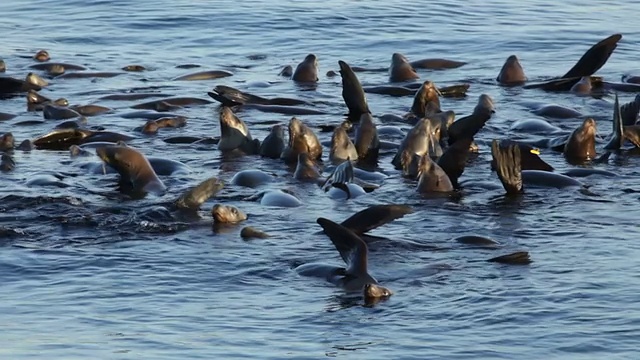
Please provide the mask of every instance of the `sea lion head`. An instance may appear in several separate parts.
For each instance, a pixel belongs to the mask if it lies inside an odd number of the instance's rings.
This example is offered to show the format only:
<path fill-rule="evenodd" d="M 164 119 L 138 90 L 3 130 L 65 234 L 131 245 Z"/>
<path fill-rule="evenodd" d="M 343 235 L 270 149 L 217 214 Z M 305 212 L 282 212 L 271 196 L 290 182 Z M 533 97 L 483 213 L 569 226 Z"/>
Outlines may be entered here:
<path fill-rule="evenodd" d="M 50 64 L 52 65 L 47 68 L 47 73 L 52 76 L 56 76 L 64 74 L 66 70 L 64 66 L 60 64 Z"/>
<path fill-rule="evenodd" d="M 26 82 L 36 86 L 43 87 L 48 85 L 48 82 L 43 79 L 39 76 L 31 72 L 27 74 L 26 78 Z"/>
<path fill-rule="evenodd" d="M 419 76 L 413 67 L 405 56 L 399 53 L 393 53 L 391 63 L 389 70 L 389 80 L 392 82 L 400 82 L 417 79 Z"/>
<path fill-rule="evenodd" d="M 219 117 L 221 132 L 220 142 L 218 144 L 218 149 L 222 151 L 232 151 L 242 147 L 252 140 L 251 135 L 248 128 L 244 122 L 236 116 L 230 108 L 226 106 L 221 106 L 219 113 Z"/>
<path fill-rule="evenodd" d="M 474 114 L 491 114 L 495 113 L 495 108 L 494 103 L 492 99 L 489 95 L 485 94 L 481 94 L 478 99 L 478 103 L 474 109 Z"/>
<path fill-rule="evenodd" d="M 0 158 L 0 171 L 10 171 L 14 169 L 15 167 L 15 162 L 12 156 L 6 153 L 3 153 Z"/>
<path fill-rule="evenodd" d="M 441 112 L 439 97 L 443 95 L 441 93 L 437 88 L 434 82 L 430 81 L 425 81 L 420 88 L 414 97 L 414 101 L 411 110 L 414 115 L 418 117 L 422 117 Z"/>
<path fill-rule="evenodd" d="M 33 105 L 38 104 L 42 104 L 46 102 L 50 102 L 51 100 L 45 96 L 41 95 L 36 91 L 32 89 L 27 92 L 26 98 L 27 96 L 27 103 Z"/>
<path fill-rule="evenodd" d="M 570 91 L 574 93 L 581 94 L 590 94 L 592 89 L 591 79 L 590 76 L 583 76 L 578 82 L 571 87 Z"/>
<path fill-rule="evenodd" d="M 317 58 L 315 54 L 308 54 L 305 58 L 296 68 L 293 74 L 292 79 L 299 82 L 318 82 L 318 62 Z"/>
<path fill-rule="evenodd" d="M 294 162 L 297 158 L 297 154 L 307 152 L 312 159 L 317 159 L 321 157 L 322 151 L 321 145 L 317 137 L 302 121 L 293 116 L 289 123 L 288 129 L 289 131 L 289 149 L 294 157 Z"/>
<path fill-rule="evenodd" d="M 0 138 L 0 150 L 3 151 L 12 150 L 14 147 L 15 143 L 15 139 L 12 133 L 8 132 L 3 134 Z"/>
<path fill-rule="evenodd" d="M 309 154 L 305 152 L 305 153 L 298 153 L 297 165 L 294 174 L 294 178 L 301 180 L 305 180 L 316 179 L 320 177 L 320 175 L 317 169 L 314 161 L 310 158 Z"/>
<path fill-rule="evenodd" d="M 49 53 L 45 50 L 40 50 L 33 56 L 34 60 L 41 62 L 45 62 L 49 60 L 50 60 L 50 58 Z"/>
<path fill-rule="evenodd" d="M 597 132 L 596 123 L 593 118 L 586 118 L 581 126 L 574 130 L 565 146 L 564 151 L 565 157 L 571 162 L 580 162 L 595 159 L 596 155 L 595 142 L 595 137 Z"/>
<path fill-rule="evenodd" d="M 235 223 L 243 221 L 247 219 L 247 215 L 243 212 L 234 206 L 217 204 L 213 206 L 211 211 L 214 222 L 219 223 Z"/>
<path fill-rule="evenodd" d="M 285 139 L 285 129 L 283 125 L 279 124 L 275 125 L 270 129 L 270 134 L 279 139 Z"/>
<path fill-rule="evenodd" d="M 376 284 L 369 283 L 364 286 L 363 292 L 365 303 L 369 304 L 370 303 L 374 303 L 380 300 L 390 297 L 394 293 L 389 289 L 384 287 Z"/>
<path fill-rule="evenodd" d="M 521 84 L 527 81 L 524 71 L 516 55 L 512 55 L 507 58 L 497 78 L 498 82 L 505 85 L 514 85 Z"/>
<path fill-rule="evenodd" d="M 0 59 L 0 73 L 2 73 L 6 72 L 6 64 L 4 60 Z"/>
<path fill-rule="evenodd" d="M 158 123 L 154 120 L 150 120 L 148 121 L 147 121 L 143 127 L 142 126 L 141 132 L 145 134 L 155 134 L 157 133 L 159 128 Z"/>

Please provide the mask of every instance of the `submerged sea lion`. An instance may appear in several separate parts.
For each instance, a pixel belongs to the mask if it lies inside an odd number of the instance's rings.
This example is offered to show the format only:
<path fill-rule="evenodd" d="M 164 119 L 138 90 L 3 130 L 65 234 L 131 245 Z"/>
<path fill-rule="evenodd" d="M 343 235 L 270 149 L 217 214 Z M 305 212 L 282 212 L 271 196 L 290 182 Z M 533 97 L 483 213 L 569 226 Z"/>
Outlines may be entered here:
<path fill-rule="evenodd" d="M 148 102 L 131 106 L 131 108 L 136 109 L 143 109 L 161 111 L 166 111 L 169 109 L 162 109 L 163 105 L 168 105 L 173 107 L 178 106 L 183 107 L 183 106 L 206 105 L 210 104 L 212 102 L 210 100 L 198 98 L 190 97 L 175 97 L 173 98 L 167 98 Z"/>
<path fill-rule="evenodd" d="M 127 65 L 121 68 L 121 70 L 129 72 L 141 72 L 146 70 L 145 66 L 134 64 L 132 65 Z"/>
<path fill-rule="evenodd" d="M 294 178 L 298 180 L 315 180 L 319 178 L 320 174 L 318 170 L 314 161 L 310 158 L 308 153 L 304 152 L 305 153 L 299 153 L 296 168 L 294 174 Z"/>
<path fill-rule="evenodd" d="M 274 178 L 273 176 L 267 173 L 260 170 L 254 169 L 250 169 L 246 170 L 243 170 L 235 174 L 231 180 L 232 185 L 254 188 L 266 184 L 273 182 Z"/>
<path fill-rule="evenodd" d="M 127 74 L 123 72 L 75 72 L 71 73 L 65 73 L 61 75 L 56 77 L 56 79 L 75 79 L 98 78 L 110 78 L 125 74 Z"/>
<path fill-rule="evenodd" d="M 234 206 L 217 204 L 212 207 L 211 214 L 215 222 L 220 224 L 225 223 L 237 223 L 243 221 L 247 219 L 247 215 L 243 212 Z"/>
<path fill-rule="evenodd" d="M 270 131 L 270 133 L 263 141 L 260 146 L 259 152 L 262 157 L 266 157 L 274 159 L 278 159 L 284 150 L 285 146 L 285 142 L 284 127 L 278 124 L 273 126 Z"/>
<path fill-rule="evenodd" d="M 8 172 L 11 171 L 15 168 L 15 162 L 13 158 L 10 154 L 4 153 L 3 153 L 0 158 L 0 171 L 4 172 Z"/>
<path fill-rule="evenodd" d="M 391 64 L 389 70 L 389 82 L 401 82 L 418 79 L 419 76 L 415 70 L 411 65 L 408 60 L 405 56 L 399 53 L 395 53 L 392 55 Z"/>
<path fill-rule="evenodd" d="M 161 194 L 166 191 L 166 187 L 158 177 L 148 160 L 142 153 L 130 147 L 118 146 L 104 146 L 96 148 L 96 153 L 101 160 L 106 164 L 115 169 L 121 175 L 120 184 L 129 187 L 135 192 L 140 191 L 147 193 L 152 193 Z"/>
<path fill-rule="evenodd" d="M 218 145 L 218 149 L 223 152 L 231 152 L 236 150 L 249 155 L 258 153 L 260 145 L 259 140 L 255 139 L 252 139 L 249 129 L 243 121 L 237 117 L 229 107 L 222 106 L 219 112 L 219 116 L 221 135 Z"/>
<path fill-rule="evenodd" d="M 66 120 L 64 119 L 78 118 L 83 117 L 79 113 L 67 107 L 57 106 L 51 103 L 46 103 L 43 108 L 43 116 L 45 119 Z"/>
<path fill-rule="evenodd" d="M 297 118 L 292 116 L 288 126 L 289 138 L 288 144 L 282 153 L 281 158 L 287 163 L 296 163 L 299 153 L 308 153 L 311 160 L 320 160 L 322 155 L 322 146 L 314 132 Z"/>
<path fill-rule="evenodd" d="M 470 147 L 473 140 L 472 138 L 463 138 L 458 140 L 450 146 L 444 152 L 442 156 L 438 159 L 437 164 L 447 175 L 451 184 L 454 189 L 459 187 L 458 179 L 463 174 L 470 151 Z"/>
<path fill-rule="evenodd" d="M 52 70 L 61 67 L 64 73 L 65 70 L 86 70 L 86 68 L 82 66 L 73 64 L 63 63 L 48 62 L 46 63 L 34 64 L 29 66 L 29 68 L 39 70 L 47 71 L 48 73 L 52 73 Z"/>
<path fill-rule="evenodd" d="M 288 98 L 266 98 L 251 94 L 229 86 L 219 85 L 214 88 L 212 92 L 208 92 L 208 95 L 225 106 L 231 107 L 241 105 L 265 105 L 283 106 L 312 105 L 307 102 L 302 100 Z"/>
<path fill-rule="evenodd" d="M 45 50 L 40 50 L 36 52 L 36 53 L 33 57 L 34 60 L 41 62 L 45 62 L 50 60 L 50 58 L 49 53 Z"/>
<path fill-rule="evenodd" d="M 265 239 L 270 237 L 270 235 L 264 232 L 249 226 L 245 227 L 241 230 L 240 235 L 243 239 L 247 239 L 254 238 Z"/>
<path fill-rule="evenodd" d="M 4 60 L 0 59 L 0 73 L 2 73 L 6 72 L 6 64 Z"/>
<path fill-rule="evenodd" d="M 8 151 L 13 150 L 13 149 L 15 145 L 15 139 L 12 133 L 8 132 L 3 134 L 0 138 L 0 151 Z"/>
<path fill-rule="evenodd" d="M 349 159 L 354 160 L 358 158 L 358 153 L 355 146 L 351 140 L 344 125 L 336 127 L 332 135 L 330 148 L 329 159 L 333 164 L 339 164 Z"/>
<path fill-rule="evenodd" d="M 500 72 L 497 77 L 497 82 L 503 85 L 520 85 L 526 82 L 527 78 L 517 56 L 516 55 L 512 55 L 507 58 Z"/>
<path fill-rule="evenodd" d="M 342 80 L 342 96 L 346 105 L 349 109 L 348 118 L 354 122 L 357 122 L 360 118 L 362 114 L 370 113 L 364 91 L 359 80 L 349 65 L 343 61 L 338 61 L 340 68 L 340 72 Z"/>
<path fill-rule="evenodd" d="M 10 77 L 4 76 L 0 77 L 0 95 L 9 95 L 21 93 L 31 90 L 39 91 L 43 87 L 40 85 L 38 85 L 39 82 L 35 76 L 31 73 L 26 76 L 25 80 L 21 80 Z"/>
<path fill-rule="evenodd" d="M 319 276 L 323 277 L 328 281 L 341 287 L 350 292 L 364 292 L 366 284 L 378 284 L 377 280 L 368 273 L 368 251 L 367 244 L 357 235 L 352 231 L 343 226 L 325 218 L 318 218 L 317 221 L 328 236 L 336 248 L 347 265 L 347 268 L 309 264 L 299 266 L 296 270 L 299 274 L 306 276 Z M 392 292 L 387 289 L 383 291 L 370 292 L 372 295 L 379 294 L 386 296 Z"/>
<path fill-rule="evenodd" d="M 580 163 L 595 159 L 596 155 L 595 143 L 596 127 L 595 119 L 587 118 L 580 127 L 574 130 L 564 148 L 563 154 L 569 163 Z"/>
<path fill-rule="evenodd" d="M 428 193 L 443 193 L 452 192 L 454 189 L 449 177 L 439 165 L 432 160 L 430 156 L 425 154 L 426 155 L 419 156 L 419 160 L 414 160 L 418 162 L 418 182 L 417 191 L 423 194 Z M 414 156 L 418 156 L 415 153 Z"/>
<path fill-rule="evenodd" d="M 355 148 L 357 152 L 357 160 L 364 162 L 376 162 L 379 154 L 380 144 L 377 132 L 377 128 L 370 113 L 362 114 L 356 130 L 355 140 Z"/>
<path fill-rule="evenodd" d="M 278 75 L 281 76 L 289 78 L 291 78 L 293 74 L 293 69 L 291 65 L 287 65 L 282 69 Z"/>
<path fill-rule="evenodd" d="M 309 83 L 318 81 L 318 63 L 316 55 L 312 54 L 308 54 L 302 62 L 298 64 L 292 76 L 292 80 L 298 82 L 309 82 Z"/>
<path fill-rule="evenodd" d="M 171 80 L 176 81 L 190 81 L 209 80 L 222 78 L 226 77 L 233 76 L 233 73 L 227 71 L 219 70 L 213 70 L 209 71 L 203 71 L 190 74 L 182 75 Z"/>
<path fill-rule="evenodd" d="M 451 124 L 447 130 L 448 136 L 448 144 L 451 145 L 461 138 L 473 138 L 491 117 L 495 110 L 493 101 L 490 96 L 486 94 L 483 94 L 479 96 L 478 102 L 471 115 L 461 118 Z"/>
<path fill-rule="evenodd" d="M 70 110 L 71 109 L 77 112 L 81 115 L 86 116 L 94 116 L 106 113 L 112 111 L 112 109 L 107 107 L 102 106 L 93 104 L 88 105 L 78 105 L 70 106 Z"/>

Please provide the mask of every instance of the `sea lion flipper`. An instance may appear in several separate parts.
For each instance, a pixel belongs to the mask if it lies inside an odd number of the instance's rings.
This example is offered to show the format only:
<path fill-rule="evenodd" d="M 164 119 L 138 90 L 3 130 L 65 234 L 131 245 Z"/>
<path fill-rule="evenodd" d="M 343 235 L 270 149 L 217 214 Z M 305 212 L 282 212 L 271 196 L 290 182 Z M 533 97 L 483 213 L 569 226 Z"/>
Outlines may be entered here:
<path fill-rule="evenodd" d="M 618 95 L 616 92 L 615 97 L 614 105 L 613 122 L 613 130 L 610 141 L 603 149 L 610 150 L 617 150 L 621 148 L 624 140 L 623 135 L 623 123 L 619 103 Z"/>
<path fill-rule="evenodd" d="M 330 220 L 325 218 L 318 218 L 317 223 L 321 226 L 336 248 L 345 262 L 348 266 L 347 274 L 367 274 L 367 245 L 362 239 L 353 232 L 345 227 Z"/>
<path fill-rule="evenodd" d="M 188 190 L 179 197 L 174 203 L 175 206 L 180 209 L 197 209 L 206 201 L 223 188 L 223 184 L 219 179 L 212 177 L 202 182 L 198 185 Z"/>
<path fill-rule="evenodd" d="M 499 145 L 499 141 L 494 139 L 492 142 L 492 156 L 496 166 L 496 172 L 508 195 L 515 195 L 522 192 L 523 185 L 521 171 L 521 159 L 520 148 L 515 144 L 510 144 L 504 148 Z"/>
<path fill-rule="evenodd" d="M 623 126 L 630 126 L 635 124 L 638 118 L 638 114 L 640 113 L 640 95 L 636 95 L 635 99 L 628 103 L 623 105 L 620 109 L 621 117 Z"/>
<path fill-rule="evenodd" d="M 215 100 L 221 103 L 222 106 L 231 107 L 233 107 L 241 104 L 229 99 L 222 95 L 215 92 L 207 92 L 208 95 Z"/>
<path fill-rule="evenodd" d="M 341 223 L 341 225 L 352 231 L 356 234 L 361 235 L 367 232 L 413 212 L 412 208 L 407 205 L 394 205 L 374 205 L 356 213 Z"/>
<path fill-rule="evenodd" d="M 488 259 L 487 262 L 495 262 L 504 264 L 517 265 L 526 265 L 532 263 L 529 253 L 525 251 L 516 252 L 509 254 L 500 256 Z"/>
<path fill-rule="evenodd" d="M 621 34 L 614 34 L 600 41 L 591 47 L 578 61 L 562 78 L 568 78 L 588 76 L 592 75 L 600 69 L 607 61 L 617 46 L 617 43 L 621 40 L 622 36 Z"/>

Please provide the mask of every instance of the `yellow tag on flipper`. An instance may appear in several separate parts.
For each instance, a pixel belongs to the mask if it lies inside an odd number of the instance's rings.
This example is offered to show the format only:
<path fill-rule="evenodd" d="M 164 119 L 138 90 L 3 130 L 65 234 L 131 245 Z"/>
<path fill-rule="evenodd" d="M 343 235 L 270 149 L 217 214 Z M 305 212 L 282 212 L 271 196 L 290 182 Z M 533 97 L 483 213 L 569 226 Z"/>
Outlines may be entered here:
<path fill-rule="evenodd" d="M 536 148 L 534 148 L 530 150 L 530 153 L 537 155 L 540 155 L 540 150 Z"/>

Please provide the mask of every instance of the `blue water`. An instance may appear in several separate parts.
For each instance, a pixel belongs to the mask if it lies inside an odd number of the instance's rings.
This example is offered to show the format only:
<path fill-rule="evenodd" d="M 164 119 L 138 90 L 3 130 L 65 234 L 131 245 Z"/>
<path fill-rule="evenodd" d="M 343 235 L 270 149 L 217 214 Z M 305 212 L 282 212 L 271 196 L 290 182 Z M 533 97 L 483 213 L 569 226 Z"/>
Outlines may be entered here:
<path fill-rule="evenodd" d="M 161 138 L 178 135 L 219 136 L 215 104 L 179 110 L 188 118 L 188 126 L 131 141 L 146 154 L 180 160 L 193 168 L 191 174 L 162 178 L 170 189 L 165 198 L 122 202 L 113 189 L 116 177 L 88 173 L 64 151 L 15 152 L 16 170 L 0 175 L 0 328 L 0 359 L 191 359 L 232 358 L 475 359 L 636 359 L 640 328 L 640 307 L 636 293 L 640 281 L 639 196 L 623 190 L 637 188 L 639 158 L 630 157 L 596 166 L 622 175 L 618 178 L 592 177 L 582 179 L 598 197 L 590 197 L 572 190 L 530 190 L 520 202 L 504 202 L 502 189 L 467 192 L 460 201 L 424 199 L 391 166 L 388 154 L 380 169 L 390 175 L 381 188 L 357 200 L 330 200 L 317 186 L 297 183 L 281 162 L 250 157 L 228 162 L 214 148 L 164 144 Z M 461 68 L 443 71 L 419 70 L 421 77 L 442 85 L 471 83 L 468 98 L 442 100 L 442 108 L 468 114 L 481 93 L 492 95 L 498 111 L 479 135 L 480 155 L 465 171 L 462 180 L 477 179 L 500 183 L 488 167 L 490 139 L 516 135 L 508 130 L 513 121 L 535 117 L 522 103 L 533 101 L 566 105 L 597 119 L 599 134 L 606 139 L 611 129 L 612 95 L 597 99 L 496 86 L 494 80 L 507 56 L 517 53 L 531 81 L 564 74 L 592 44 L 616 32 L 624 38 L 598 75 L 615 82 L 624 74 L 639 74 L 640 29 L 632 19 L 639 6 L 633 1 L 446 1 L 442 2 L 372 1 L 125 1 L 1 1 L 0 56 L 7 64 L 7 75 L 23 78 L 36 50 L 47 49 L 53 60 L 84 65 L 94 71 L 116 71 L 128 64 L 142 64 L 150 70 L 106 79 L 55 80 L 40 93 L 52 98 L 66 97 L 74 104 L 92 103 L 104 95 L 147 86 L 166 94 L 204 98 L 215 85 L 226 84 L 265 96 L 284 96 L 319 101 L 330 115 L 300 116 L 308 125 L 339 124 L 345 111 L 339 77 L 329 78 L 324 73 L 337 69 L 337 60 L 372 68 L 387 67 L 394 51 L 413 59 L 439 57 L 469 62 Z M 410 203 L 416 212 L 373 232 L 392 240 L 371 246 L 369 267 L 378 280 L 396 293 L 388 300 L 370 308 L 324 281 L 300 276 L 293 270 L 297 265 L 317 261 L 340 265 L 340 257 L 314 220 L 321 215 L 339 221 L 371 204 Z M 273 187 L 293 189 L 305 205 L 296 209 L 274 209 L 241 199 L 256 191 L 229 186 L 202 206 L 201 221 L 166 223 L 143 216 L 141 211 L 168 201 L 201 180 L 215 175 L 227 182 L 238 170 L 257 168 L 280 175 Z M 20 115 L 0 124 L 0 133 L 12 131 L 18 142 L 43 135 L 56 123 L 19 127 L 18 121 L 41 119 L 41 114 L 26 112 L 24 97 L 1 101 L 1 111 Z M 316 90 L 302 89 L 277 74 L 285 64 L 295 65 L 311 52 L 319 57 L 320 81 Z M 98 101 L 116 110 L 114 114 L 89 118 L 89 124 L 131 134 L 144 121 L 120 118 L 135 102 Z M 212 230 L 209 209 L 218 202 L 236 205 L 250 215 L 245 224 Z M 170 79 L 194 71 L 175 68 L 181 64 L 200 64 L 203 70 L 228 70 L 235 75 L 219 80 L 177 83 Z M 245 110 L 241 115 L 257 139 L 265 137 L 271 120 L 287 123 L 289 116 Z M 373 114 L 405 114 L 413 100 L 367 94 Z M 452 241 L 462 234 L 484 234 L 504 244 L 500 251 L 470 249 Z M 515 250 L 528 250 L 534 262 L 528 266 L 495 265 L 480 260 Z M 27 180 L 42 173 L 56 173 L 68 187 L 28 187 Z M 242 241 L 238 231 L 247 224 L 274 235 L 266 240 Z M 364 85 L 386 84 L 386 73 L 358 73 Z M 571 168 L 560 155 L 547 151 L 541 156 L 560 171 Z M 581 119 L 549 121 L 568 132 L 580 124 Z M 621 93 L 621 104 L 636 95 Z M 265 59 L 251 60 L 250 55 L 265 55 Z"/>

